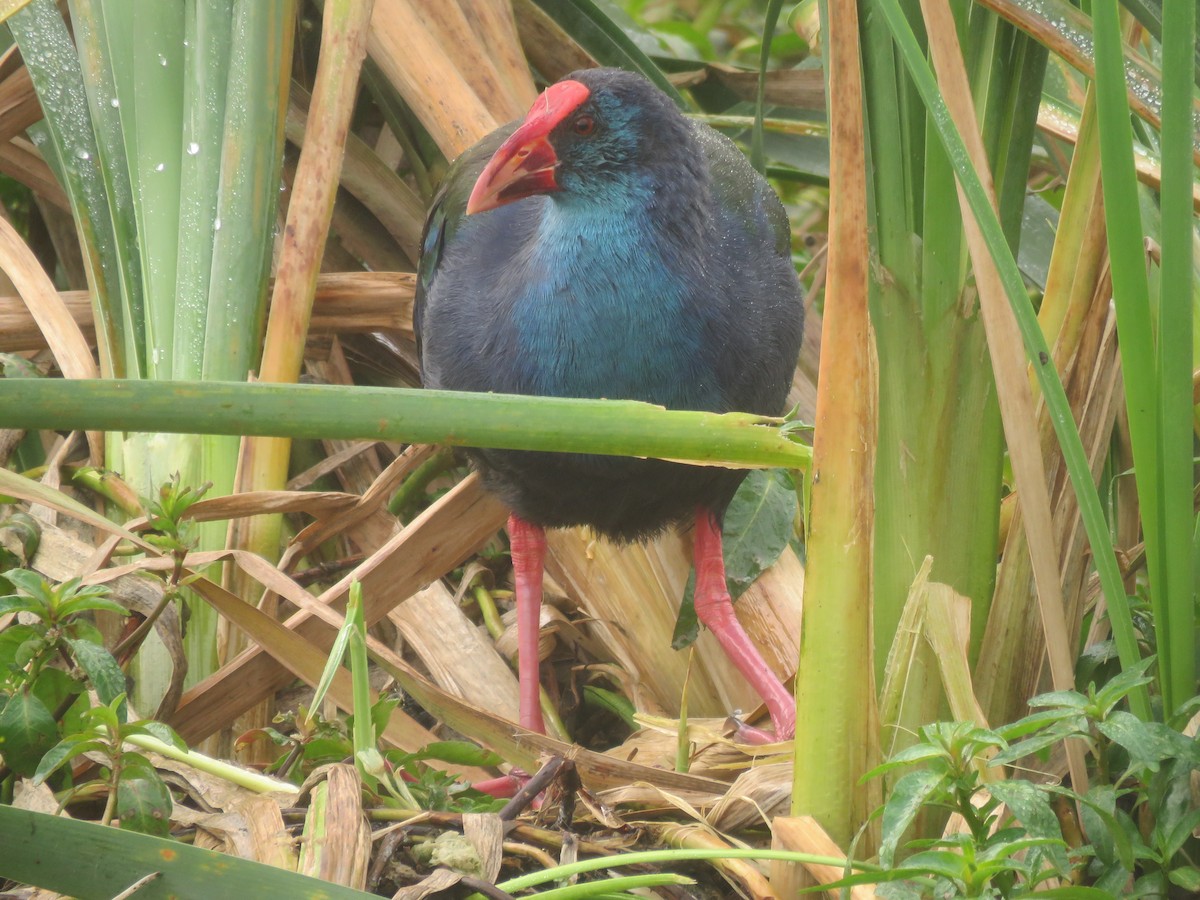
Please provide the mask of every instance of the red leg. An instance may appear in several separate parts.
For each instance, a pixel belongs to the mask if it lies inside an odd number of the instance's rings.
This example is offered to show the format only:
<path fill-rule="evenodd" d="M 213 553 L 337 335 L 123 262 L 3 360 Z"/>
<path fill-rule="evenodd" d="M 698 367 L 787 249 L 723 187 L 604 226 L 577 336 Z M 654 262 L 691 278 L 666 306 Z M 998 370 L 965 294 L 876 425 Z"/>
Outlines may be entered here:
<path fill-rule="evenodd" d="M 544 558 L 546 549 L 545 534 L 542 528 L 513 514 L 509 517 L 507 526 L 510 542 L 516 593 L 518 629 L 518 662 L 520 723 L 523 727 L 541 734 L 545 733 L 540 704 L 539 632 Z"/>
<path fill-rule="evenodd" d="M 726 584 L 723 560 L 721 528 L 710 510 L 698 508 L 696 518 L 694 562 L 696 570 L 695 607 L 698 617 L 716 636 L 727 656 L 760 694 L 769 710 L 778 740 L 791 738 L 795 731 L 795 700 L 771 670 L 736 618 Z"/>

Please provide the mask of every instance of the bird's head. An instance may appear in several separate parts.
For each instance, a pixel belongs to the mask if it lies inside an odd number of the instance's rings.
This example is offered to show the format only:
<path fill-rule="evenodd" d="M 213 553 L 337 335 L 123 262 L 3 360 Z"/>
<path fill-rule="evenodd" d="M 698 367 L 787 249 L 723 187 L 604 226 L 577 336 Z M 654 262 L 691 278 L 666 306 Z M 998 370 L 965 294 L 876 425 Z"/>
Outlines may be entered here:
<path fill-rule="evenodd" d="M 536 101 L 524 120 L 493 155 L 475 183 L 466 208 L 468 214 L 483 212 L 532 195 L 562 192 L 563 196 L 605 198 L 618 186 L 635 184 L 645 164 L 661 160 L 665 152 L 678 149 L 686 134 L 685 120 L 669 98 L 642 76 L 615 69 L 581 70 L 549 87 Z"/>

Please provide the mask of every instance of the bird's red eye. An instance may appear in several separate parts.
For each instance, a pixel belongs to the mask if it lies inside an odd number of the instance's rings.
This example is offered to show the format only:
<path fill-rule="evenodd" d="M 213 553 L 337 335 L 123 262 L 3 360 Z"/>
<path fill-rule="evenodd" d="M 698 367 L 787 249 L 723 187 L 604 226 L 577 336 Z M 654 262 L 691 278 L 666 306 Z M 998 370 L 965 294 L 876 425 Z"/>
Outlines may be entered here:
<path fill-rule="evenodd" d="M 581 115 L 574 120 L 573 127 L 574 132 L 581 136 L 589 136 L 595 131 L 595 122 L 592 116 L 588 115 Z"/>

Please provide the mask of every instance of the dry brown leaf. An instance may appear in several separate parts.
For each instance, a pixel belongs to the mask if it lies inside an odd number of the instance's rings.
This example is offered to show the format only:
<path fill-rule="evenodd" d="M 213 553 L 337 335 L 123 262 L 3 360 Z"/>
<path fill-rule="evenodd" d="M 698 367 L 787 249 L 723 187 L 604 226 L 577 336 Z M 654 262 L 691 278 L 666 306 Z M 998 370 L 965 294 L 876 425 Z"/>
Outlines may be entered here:
<path fill-rule="evenodd" d="M 304 513 L 315 516 L 331 515 L 354 506 L 360 500 L 356 495 L 330 491 L 322 492 L 312 491 L 286 490 L 282 491 L 256 491 L 199 500 L 188 509 L 187 517 L 199 522 L 222 520 L 271 513 Z"/>
<path fill-rule="evenodd" d="M 451 693 L 512 721 L 518 721 L 519 699 L 517 680 L 511 669 L 492 644 L 464 614 L 448 590 L 439 582 L 435 582 L 389 612 L 388 617 L 397 627 L 407 645 L 421 660 L 434 682 Z"/>
<path fill-rule="evenodd" d="M 369 625 L 383 617 L 390 608 L 476 551 L 496 530 L 506 514 L 497 501 L 483 493 L 476 480 L 468 479 L 446 494 L 394 538 L 320 598 L 321 603 L 342 605 L 353 580 L 361 582 L 366 600 L 365 619 Z M 225 726 L 228 722 L 291 680 L 289 671 L 259 648 L 250 648 L 185 695 L 173 723 L 186 740 L 198 740 Z M 303 609 L 284 623 L 283 630 L 327 648 L 332 636 L 330 626 Z"/>
<path fill-rule="evenodd" d="M 532 101 L 523 104 L 500 76 L 492 59 L 492 46 L 484 43 L 459 5 L 452 2 L 431 3 L 417 2 L 411 4 L 413 13 L 444 50 L 476 96 L 500 123 L 523 116 Z M 494 40 L 508 42 L 510 35 L 502 33 L 489 36 Z M 520 50 L 513 32 L 511 52 Z M 474 5 L 498 7 L 506 4 L 491 3 Z M 531 78 L 526 74 L 527 89 L 532 89 Z"/>
<path fill-rule="evenodd" d="M 529 65 L 523 53 L 511 4 L 507 3 L 480 3 L 475 0 L 458 0 L 460 8 L 465 15 L 480 44 L 486 48 L 486 57 L 495 67 L 501 81 L 512 101 L 518 116 L 531 106 L 538 94 L 529 70 Z"/>
<path fill-rule="evenodd" d="M 369 53 L 447 156 L 452 159 L 497 127 L 498 120 L 478 98 L 428 29 L 421 21 L 409 0 L 376 0 L 369 41 Z"/>
<path fill-rule="evenodd" d="M 416 885 L 409 886 L 399 889 L 393 896 L 393 900 L 423 900 L 431 895 L 439 893 L 457 885 L 462 879 L 462 874 L 446 869 L 437 869 Z"/>
<path fill-rule="evenodd" d="M 620 663 L 633 680 L 645 688 L 658 707 L 677 713 L 688 669 L 689 652 L 670 649 L 677 611 L 692 563 L 686 541 L 679 534 L 668 534 L 644 544 L 621 547 L 594 537 L 585 529 L 548 531 L 548 569 L 592 620 L 587 629 L 601 641 L 610 657 Z M 791 676 L 798 657 L 798 633 L 804 569 L 789 549 L 777 564 L 737 602 L 738 617 L 767 660 L 785 681 Z M 761 707 L 761 699 L 725 655 L 713 636 L 706 630 L 695 644 L 697 658 L 688 688 L 689 711 L 696 716 L 719 716 L 740 709 L 749 713 Z"/>
<path fill-rule="evenodd" d="M 479 857 L 482 869 L 481 877 L 488 882 L 494 882 L 498 876 L 503 858 L 503 846 L 507 824 L 496 814 L 475 814 L 469 813 L 463 815 L 463 834 L 471 843 Z"/>
<path fill-rule="evenodd" d="M 362 805 L 362 782 L 354 765 L 337 763 L 319 769 L 307 779 L 302 793 L 311 792 L 310 803 L 301 840 L 297 871 L 322 880 L 361 890 L 365 889 L 371 849 L 371 836 Z"/>
<path fill-rule="evenodd" d="M 836 857 L 843 856 L 844 852 L 811 816 L 779 817 L 773 821 L 773 848 L 815 855 Z M 802 867 L 821 884 L 828 884 L 841 880 L 845 874 L 841 868 L 805 862 Z M 781 891 L 785 890 L 784 884 L 791 881 L 786 874 L 795 864 L 779 861 L 772 863 L 772 885 Z M 851 900 L 874 900 L 876 893 L 871 886 L 858 885 L 850 888 Z"/>
<path fill-rule="evenodd" d="M 374 451 L 379 442 L 373 441 L 340 441 L 338 449 L 323 458 L 316 464 L 289 479 L 287 489 L 293 491 L 305 491 L 320 478 L 335 472 L 347 463 Z M 362 492 L 352 492 L 348 494 L 357 501 Z M 306 367 L 312 362 L 306 359 Z"/>
<path fill-rule="evenodd" d="M 420 238 L 425 216 L 424 204 L 412 188 L 383 162 L 376 151 L 357 136 L 351 134 L 346 137 L 345 156 L 341 159 L 338 185 L 360 201 L 379 221 L 408 257 L 414 263 L 419 255 Z M 309 117 L 305 91 L 293 84 L 285 125 L 287 139 L 303 149 Z"/>
<path fill-rule="evenodd" d="M 792 776 L 792 764 L 788 761 L 757 766 L 741 774 L 730 787 L 727 793 L 707 812 L 706 821 L 712 828 L 725 833 L 737 832 L 764 824 L 769 825 L 775 817 L 786 813 L 791 802 Z"/>
<path fill-rule="evenodd" d="M 711 866 L 733 883 L 742 895 L 759 900 L 776 900 L 777 896 L 760 870 L 758 864 L 754 860 L 731 858 L 717 858 L 707 861 Z M 706 826 L 695 824 L 656 824 L 649 827 L 656 840 L 671 846 L 696 849 L 741 849 L 741 845 L 736 845 L 714 833 Z"/>
<path fill-rule="evenodd" d="M 27 69 L 22 66 L 0 82 L 0 144 L 6 143 L 14 137 L 20 134 L 43 117 L 42 110 Z"/>
<path fill-rule="evenodd" d="M 7 220 L 0 216 L 0 268 L 8 275 L 45 338 L 63 374 L 68 378 L 85 379 L 96 378 L 99 373 L 88 343 L 51 281 L 30 249 Z M 94 460 L 103 459 L 103 441 L 98 431 L 87 434 Z"/>
<path fill-rule="evenodd" d="M 411 310 L 415 286 L 415 276 L 405 272 L 344 272 L 319 275 L 310 333 L 323 335 L 384 330 L 398 331 L 412 337 Z M 0 352 L 15 352 L 42 349 L 47 345 L 38 324 L 19 297 L 0 297 Z M 84 291 L 60 292 L 61 301 L 89 345 L 94 345 L 95 336 L 89 292 Z"/>
<path fill-rule="evenodd" d="M 437 451 L 433 445 L 411 445 L 387 467 L 353 507 L 326 518 L 320 518 L 301 531 L 293 540 L 285 552 L 279 568 L 287 569 L 294 560 L 306 555 L 321 544 L 351 527 L 357 522 L 376 513 L 400 485 L 412 472 Z"/>
<path fill-rule="evenodd" d="M 597 66 L 598 62 L 571 37 L 546 13 L 530 0 L 514 0 L 513 9 L 520 39 L 526 56 L 539 73 L 550 81 L 556 81 L 573 71 Z"/>
<path fill-rule="evenodd" d="M 71 208 L 69 200 L 52 171 L 32 144 L 24 138 L 17 137 L 0 145 L 0 172 L 29 187 L 36 195 L 64 212 L 70 213 Z"/>

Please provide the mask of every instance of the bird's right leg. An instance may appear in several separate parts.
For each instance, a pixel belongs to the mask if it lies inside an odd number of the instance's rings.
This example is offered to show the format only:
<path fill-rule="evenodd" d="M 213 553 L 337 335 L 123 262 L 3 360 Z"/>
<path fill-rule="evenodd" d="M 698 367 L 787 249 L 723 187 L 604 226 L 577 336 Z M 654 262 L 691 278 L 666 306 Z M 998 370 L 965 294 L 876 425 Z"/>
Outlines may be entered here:
<path fill-rule="evenodd" d="M 696 515 L 694 563 L 696 572 L 694 599 L 697 618 L 712 631 L 729 659 L 758 691 L 769 711 L 775 728 L 774 735 L 744 726 L 742 735 L 752 742 L 791 739 L 795 732 L 795 700 L 768 665 L 737 619 L 726 585 L 723 557 L 721 525 L 709 509 L 699 508 Z"/>
<path fill-rule="evenodd" d="M 518 638 L 519 715 L 521 727 L 543 734 L 545 730 L 540 703 L 540 674 L 539 639 L 544 561 L 546 549 L 544 528 L 511 514 L 507 522 L 514 576 L 517 608 Z"/>

